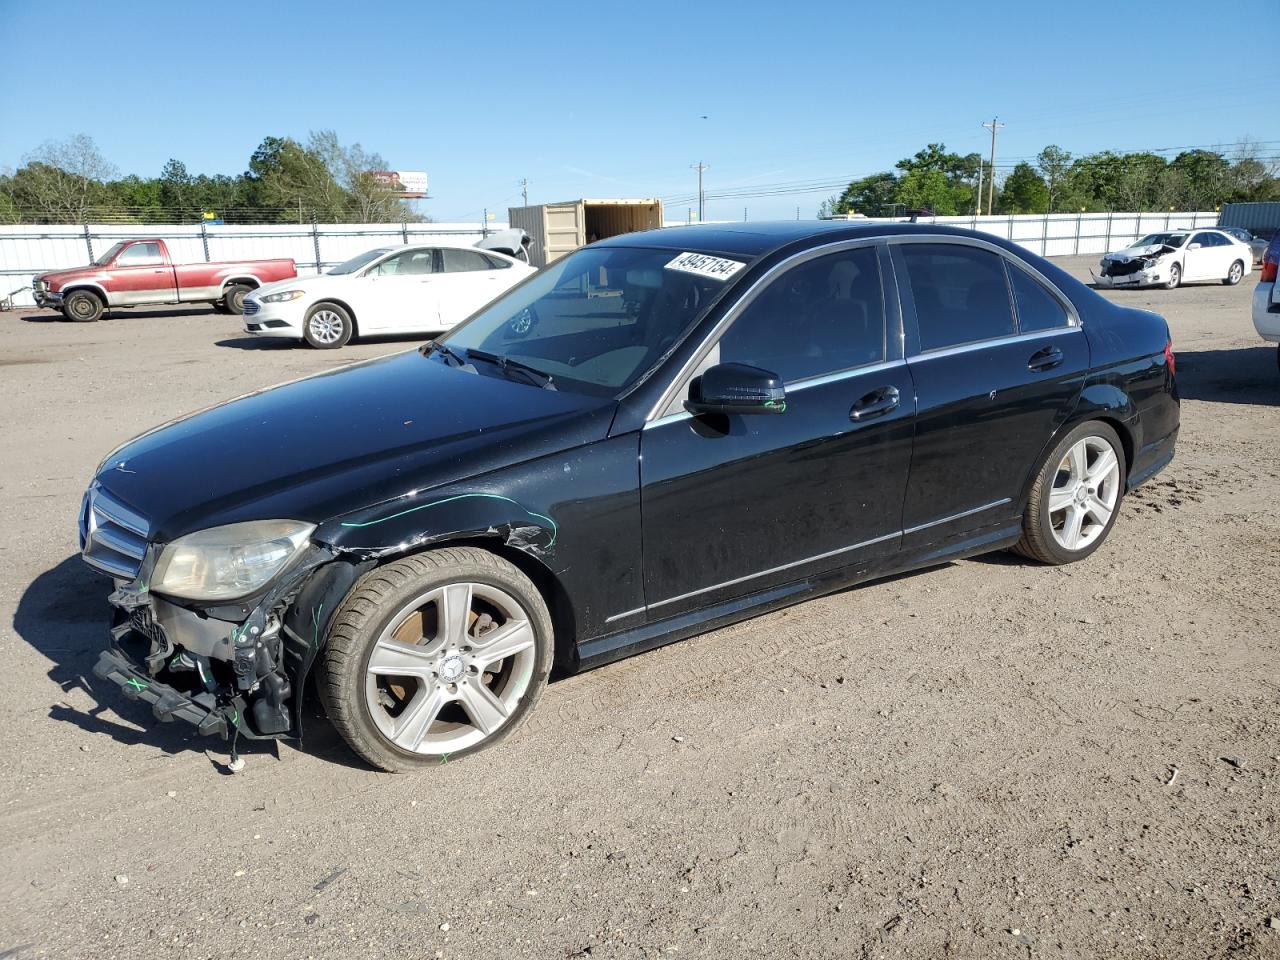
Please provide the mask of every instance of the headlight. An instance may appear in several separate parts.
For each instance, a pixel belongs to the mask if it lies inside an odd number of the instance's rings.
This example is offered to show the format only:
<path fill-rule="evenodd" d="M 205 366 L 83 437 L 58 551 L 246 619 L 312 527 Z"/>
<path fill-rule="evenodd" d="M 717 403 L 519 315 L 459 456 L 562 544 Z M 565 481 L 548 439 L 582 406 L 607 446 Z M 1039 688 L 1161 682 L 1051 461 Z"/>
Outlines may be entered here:
<path fill-rule="evenodd" d="M 314 525 L 292 520 L 265 520 L 232 524 L 200 531 L 175 540 L 164 548 L 154 572 L 150 589 L 154 592 L 195 600 L 231 600 L 250 594 L 266 584 L 281 571 L 314 530 Z"/>
<path fill-rule="evenodd" d="M 264 303 L 274 303 L 290 301 L 300 298 L 304 295 L 304 291 L 300 290 L 291 290 L 271 294 L 257 298 Z"/>

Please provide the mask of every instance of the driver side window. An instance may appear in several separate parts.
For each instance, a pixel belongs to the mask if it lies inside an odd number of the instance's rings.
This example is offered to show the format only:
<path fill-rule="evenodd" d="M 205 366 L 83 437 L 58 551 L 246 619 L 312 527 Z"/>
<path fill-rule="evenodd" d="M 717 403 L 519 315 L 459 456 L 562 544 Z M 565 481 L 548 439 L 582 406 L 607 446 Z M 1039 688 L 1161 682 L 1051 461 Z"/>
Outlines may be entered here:
<path fill-rule="evenodd" d="M 432 249 L 406 251 L 399 255 L 388 258 L 375 266 L 369 272 L 369 276 L 401 276 L 430 274 L 434 272 L 433 258 L 434 254 Z"/>
<path fill-rule="evenodd" d="M 876 247 L 866 246 L 818 257 L 795 266 L 768 284 L 733 322 L 719 341 L 719 361 L 743 363 L 776 373 L 787 383 L 882 361 L 885 357 L 885 309 Z"/>

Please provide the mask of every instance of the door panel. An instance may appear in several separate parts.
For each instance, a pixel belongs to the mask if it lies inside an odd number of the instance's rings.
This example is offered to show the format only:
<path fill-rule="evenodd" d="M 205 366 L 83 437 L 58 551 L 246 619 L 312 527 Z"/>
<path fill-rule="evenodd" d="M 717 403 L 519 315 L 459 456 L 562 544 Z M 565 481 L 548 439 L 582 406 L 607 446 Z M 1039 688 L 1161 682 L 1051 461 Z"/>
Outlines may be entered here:
<path fill-rule="evenodd" d="M 110 303 L 120 305 L 175 302 L 177 298 L 174 270 L 165 260 L 158 243 L 138 242 L 125 247 L 117 256 L 106 282 Z"/>
<path fill-rule="evenodd" d="M 650 619 L 658 619 L 825 571 L 894 553 L 898 546 L 902 504 L 912 444 L 915 391 L 907 365 L 892 355 L 899 344 L 897 310 L 891 313 L 893 336 L 886 336 L 886 307 L 882 292 L 877 248 L 866 246 L 810 258 L 773 279 L 743 310 L 716 344 L 716 362 L 746 363 L 778 373 L 788 384 L 784 414 L 672 415 L 648 424 L 641 438 L 641 477 L 646 602 Z"/>
<path fill-rule="evenodd" d="M 903 512 L 904 552 L 1015 515 L 1028 477 L 1039 464 L 1045 445 L 1072 410 L 1090 362 L 1087 340 L 1058 299 L 1023 271 L 1017 273 L 1008 305 L 986 286 L 995 276 L 982 273 L 999 255 L 978 251 L 963 255 L 974 261 L 968 271 L 951 275 L 929 263 L 922 243 L 894 246 L 894 260 L 907 328 L 931 330 L 933 351 L 915 351 L 908 361 L 917 390 L 916 435 Z M 945 339 L 966 340 L 966 331 L 1007 332 L 1011 323 L 1014 333 L 976 343 L 946 344 Z M 952 282 L 983 287 L 980 295 L 967 297 L 934 287 Z M 1048 329 L 1018 332 L 1016 316 L 1025 316 L 1028 327 L 1060 324 Z"/>
<path fill-rule="evenodd" d="M 1192 234 L 1187 242 L 1184 256 L 1183 275 L 1185 280 L 1202 280 L 1217 277 L 1217 261 L 1221 258 L 1217 247 L 1213 245 L 1212 238 L 1207 238 L 1202 234 Z M 1200 244 L 1199 248 L 1194 250 L 1190 249 L 1192 243 Z M 1222 275 L 1226 275 L 1224 269 Z"/>
<path fill-rule="evenodd" d="M 440 329 L 436 285 L 440 277 L 435 271 L 435 256 L 430 248 L 409 250 L 380 262 L 352 283 L 357 326 L 362 333 L 420 333 Z"/>

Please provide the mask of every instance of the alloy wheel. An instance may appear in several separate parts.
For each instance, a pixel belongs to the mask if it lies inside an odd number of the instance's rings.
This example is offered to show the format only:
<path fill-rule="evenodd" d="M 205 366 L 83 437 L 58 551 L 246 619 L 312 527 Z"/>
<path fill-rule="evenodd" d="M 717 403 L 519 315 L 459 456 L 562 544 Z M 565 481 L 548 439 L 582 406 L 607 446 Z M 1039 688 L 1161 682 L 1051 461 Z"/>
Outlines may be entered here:
<path fill-rule="evenodd" d="M 1075 551 L 1085 549 L 1104 533 L 1116 508 L 1120 492 L 1120 462 L 1110 443 L 1102 437 L 1088 436 L 1072 445 L 1059 463 L 1049 497 L 1048 511 L 1051 531 L 1057 543 L 1066 550 Z"/>
<path fill-rule="evenodd" d="M 322 309 L 315 312 L 308 321 L 308 329 L 314 339 L 319 343 L 328 344 L 336 343 L 341 339 L 344 328 L 344 320 L 335 312 L 328 309 Z"/>
<path fill-rule="evenodd" d="M 1243 267 L 1238 261 L 1231 266 L 1228 279 L 1231 284 L 1236 284 L 1242 279 L 1243 273 Z"/>
<path fill-rule="evenodd" d="M 489 737 L 507 722 L 530 686 L 536 661 L 535 636 L 528 614 L 510 594 L 490 584 L 463 581 L 436 588 L 410 601 L 390 620 L 369 653 L 364 684 L 365 705 L 378 730 L 400 749 L 419 754 L 442 755 L 468 748 Z"/>

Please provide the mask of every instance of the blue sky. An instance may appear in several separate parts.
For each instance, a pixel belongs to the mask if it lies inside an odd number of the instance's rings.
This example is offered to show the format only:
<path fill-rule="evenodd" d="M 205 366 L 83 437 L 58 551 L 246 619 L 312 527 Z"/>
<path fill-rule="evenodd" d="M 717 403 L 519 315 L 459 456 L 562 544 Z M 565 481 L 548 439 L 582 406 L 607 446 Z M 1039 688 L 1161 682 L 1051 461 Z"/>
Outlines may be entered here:
<path fill-rule="evenodd" d="M 1249 136 L 1280 156 L 1280 59 L 1275 54 L 1280 5 L 1270 0 L 1249 7 L 1240 23 L 1196 0 L 1163 0 L 1158 4 L 1059 2 L 665 2 L 478 2 L 365 4 L 310 2 L 96 2 L 0 0 L 0 28 L 8 39 L 0 73 L 0 169 L 14 167 L 43 140 L 87 132 L 119 170 L 153 176 L 173 156 L 194 172 L 237 174 L 262 138 L 327 128 L 382 154 L 393 168 L 428 171 L 432 197 L 421 209 L 436 219 L 472 218 L 519 202 L 519 179 L 529 178 L 531 202 L 588 197 L 664 196 L 669 217 L 683 217 L 697 188 L 692 162 L 707 162 L 708 218 L 752 218 L 811 216 L 830 190 L 718 199 L 716 193 L 849 177 L 884 169 L 933 140 L 961 152 L 988 150 L 984 120 L 1000 116 L 997 164 L 1033 156 L 1048 142 L 1081 152 L 1230 143 Z"/>

